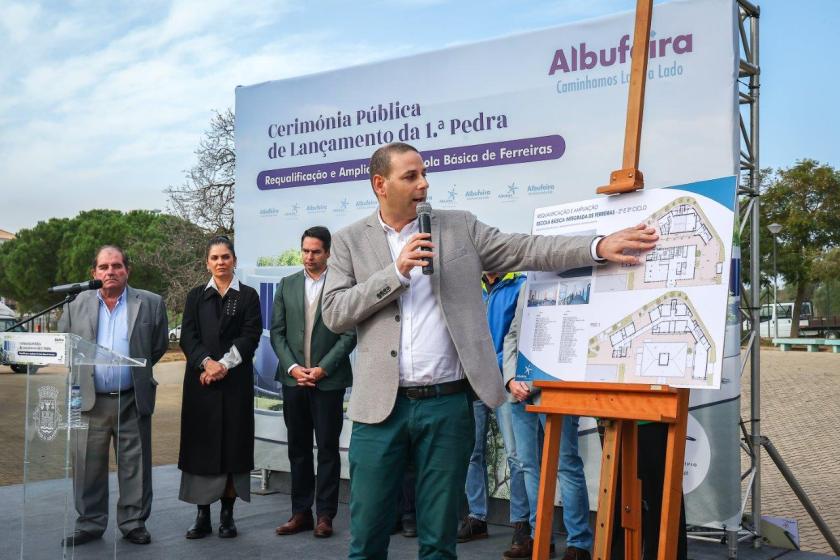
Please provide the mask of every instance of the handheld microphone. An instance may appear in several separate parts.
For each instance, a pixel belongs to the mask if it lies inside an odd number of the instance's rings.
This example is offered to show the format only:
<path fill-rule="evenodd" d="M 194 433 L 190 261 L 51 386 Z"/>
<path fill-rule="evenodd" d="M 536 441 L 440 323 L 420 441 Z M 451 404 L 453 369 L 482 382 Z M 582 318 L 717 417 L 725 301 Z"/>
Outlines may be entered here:
<path fill-rule="evenodd" d="M 100 289 L 103 285 L 102 281 L 97 279 L 85 282 L 55 286 L 49 288 L 47 293 L 68 294 L 77 294 L 83 291 Z"/>
<path fill-rule="evenodd" d="M 427 202 L 422 202 L 416 206 L 419 222 L 419 233 L 431 233 L 431 205 Z M 422 267 L 422 273 L 425 275 L 432 275 L 434 272 L 433 260 L 431 258 L 426 261 L 427 264 Z M 422 250 L 431 251 L 428 247 Z M 429 237 L 428 241 L 432 241 L 431 237 Z"/>

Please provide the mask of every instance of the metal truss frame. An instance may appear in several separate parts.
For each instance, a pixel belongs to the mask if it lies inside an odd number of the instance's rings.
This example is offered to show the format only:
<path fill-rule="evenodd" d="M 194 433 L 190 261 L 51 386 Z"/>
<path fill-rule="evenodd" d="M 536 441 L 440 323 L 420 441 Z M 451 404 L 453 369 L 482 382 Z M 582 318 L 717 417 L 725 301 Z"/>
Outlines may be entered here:
<path fill-rule="evenodd" d="M 760 242 L 760 153 L 759 148 L 760 84 L 759 29 L 760 7 L 746 0 L 737 0 L 740 55 L 738 86 L 740 133 L 740 167 L 742 179 L 738 189 L 737 204 L 741 240 L 749 238 L 749 250 L 741 255 L 741 271 L 738 281 L 749 278 L 749 286 L 741 285 L 741 315 L 749 326 L 743 335 L 741 355 L 741 373 L 750 365 L 750 419 L 741 422 L 745 440 L 742 446 L 750 458 L 750 468 L 741 476 L 748 481 L 742 508 L 742 515 L 747 501 L 751 496 L 752 526 L 745 531 L 727 530 L 726 535 L 730 558 L 736 558 L 738 541 L 752 538 L 756 547 L 761 545 L 760 524 L 761 514 L 761 440 L 760 407 L 761 399 L 760 378 Z"/>
<path fill-rule="evenodd" d="M 740 281 L 742 319 L 749 325 L 742 338 L 741 365 L 742 375 L 748 363 L 750 368 L 750 419 L 740 421 L 743 437 L 742 447 L 750 460 L 750 466 L 741 478 L 746 481 L 746 490 L 741 509 L 744 526 L 742 530 L 725 530 L 729 559 L 737 558 L 738 542 L 751 539 L 755 548 L 762 547 L 761 528 L 762 503 L 761 472 L 761 450 L 765 450 L 834 552 L 840 556 L 840 544 L 768 437 L 761 434 L 760 337 L 760 238 L 761 234 L 760 209 L 759 107 L 760 91 L 759 29 L 760 7 L 747 0 L 737 0 L 740 54 L 738 87 L 740 127 L 740 169 L 743 177 L 738 189 L 737 204 L 739 219 L 739 233 L 742 240 L 746 238 L 750 240 L 748 253 L 742 253 Z M 747 518 L 743 515 L 751 498 L 751 513 Z M 743 284 L 744 273 L 749 270 L 749 286 Z"/>

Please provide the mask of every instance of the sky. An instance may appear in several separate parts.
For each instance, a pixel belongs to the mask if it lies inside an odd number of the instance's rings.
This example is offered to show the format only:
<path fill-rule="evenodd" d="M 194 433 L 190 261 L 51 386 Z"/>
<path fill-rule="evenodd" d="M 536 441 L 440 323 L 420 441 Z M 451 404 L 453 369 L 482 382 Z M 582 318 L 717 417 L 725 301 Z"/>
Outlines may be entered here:
<path fill-rule="evenodd" d="M 0 193 L 0 229 L 15 232 L 52 217 L 70 217 L 92 208 L 167 210 L 165 187 L 182 184 L 185 171 L 194 163 L 194 152 L 215 111 L 233 107 L 235 87 L 388 59 L 533 30 L 633 9 L 633 0 L 481 0 L 384 0 L 351 2 L 312 0 L 239 1 L 201 0 L 124 2 L 111 0 L 17 1 L 0 0 Z M 839 0 L 765 0 L 761 5 L 761 167 L 788 167 L 805 156 L 840 168 L 840 119 L 833 93 L 840 89 L 835 34 L 840 18 Z"/>

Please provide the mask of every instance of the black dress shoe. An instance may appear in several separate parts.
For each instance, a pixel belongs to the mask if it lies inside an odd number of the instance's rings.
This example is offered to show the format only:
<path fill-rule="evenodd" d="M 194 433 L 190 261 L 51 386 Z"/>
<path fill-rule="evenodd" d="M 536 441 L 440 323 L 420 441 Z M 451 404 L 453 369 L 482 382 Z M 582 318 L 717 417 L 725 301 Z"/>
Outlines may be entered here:
<path fill-rule="evenodd" d="M 66 546 L 70 547 L 82 545 L 95 540 L 101 539 L 101 535 L 97 535 L 83 530 L 76 530 L 73 534 L 66 537 L 62 540 L 62 546 Z"/>
<path fill-rule="evenodd" d="M 228 508 L 223 504 L 220 514 L 219 535 L 220 538 L 233 538 L 237 536 L 237 529 L 234 522 L 233 515 L 233 510 L 232 506 Z"/>
<path fill-rule="evenodd" d="M 123 538 L 134 544 L 143 545 L 149 544 L 151 542 L 151 538 L 150 534 L 145 527 L 138 527 L 128 532 L 130 533 L 125 534 Z"/>
<path fill-rule="evenodd" d="M 198 539 L 203 538 L 207 535 L 212 534 L 212 527 L 210 519 L 210 505 L 205 506 L 198 506 L 198 512 L 194 523 L 188 530 L 185 535 L 187 539 Z"/>

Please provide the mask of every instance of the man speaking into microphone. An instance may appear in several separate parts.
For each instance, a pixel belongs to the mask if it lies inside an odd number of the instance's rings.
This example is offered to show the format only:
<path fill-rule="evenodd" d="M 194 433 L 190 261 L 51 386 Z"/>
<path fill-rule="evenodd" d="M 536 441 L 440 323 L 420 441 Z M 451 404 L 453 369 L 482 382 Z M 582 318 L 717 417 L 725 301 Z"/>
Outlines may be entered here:
<path fill-rule="evenodd" d="M 372 214 L 335 234 L 322 303 L 322 315 L 325 325 L 336 333 L 356 328 L 358 338 L 353 387 L 348 410 L 353 426 L 349 455 L 351 487 L 351 538 L 349 559 L 386 559 L 396 497 L 406 465 L 413 462 L 416 472 L 416 510 L 420 558 L 455 558 L 458 509 L 474 440 L 473 393 L 493 409 L 505 401 L 505 393 L 485 314 L 480 279 L 483 270 L 565 270 L 607 261 L 635 263 L 637 258 L 623 254 L 625 249 L 642 250 L 653 248 L 658 237 L 652 228 L 637 226 L 603 237 L 585 236 L 573 237 L 506 234 L 479 221 L 472 213 L 458 210 L 436 210 L 429 215 L 430 233 L 421 233 L 417 206 L 426 202 L 428 187 L 424 162 L 417 150 L 408 144 L 396 143 L 379 148 L 370 159 L 370 181 L 380 207 Z"/>

